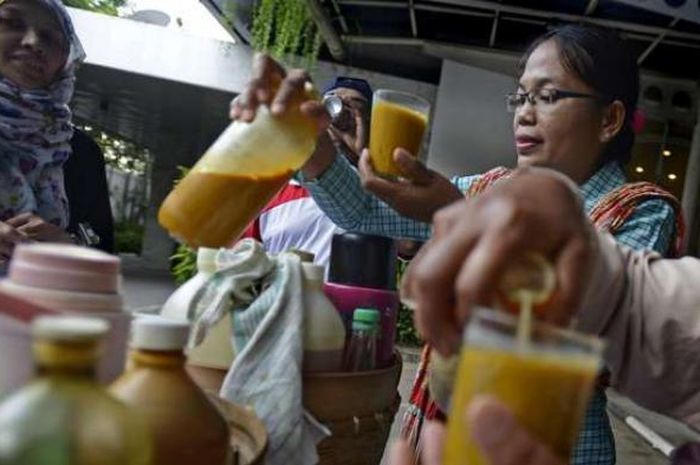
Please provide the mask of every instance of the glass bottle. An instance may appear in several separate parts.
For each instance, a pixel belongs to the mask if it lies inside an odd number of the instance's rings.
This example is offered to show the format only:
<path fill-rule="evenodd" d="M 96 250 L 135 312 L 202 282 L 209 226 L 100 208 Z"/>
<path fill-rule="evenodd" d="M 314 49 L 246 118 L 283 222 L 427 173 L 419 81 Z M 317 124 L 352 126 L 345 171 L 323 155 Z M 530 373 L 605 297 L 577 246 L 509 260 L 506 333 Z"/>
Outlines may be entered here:
<path fill-rule="evenodd" d="M 33 350 L 37 371 L 36 379 L 0 403 L 0 462 L 4 465 L 151 465 L 151 437 L 147 428 L 140 418 L 98 384 L 96 374 L 100 343 L 110 327 L 104 320 L 92 318 L 52 316 L 39 318 L 32 324 Z"/>

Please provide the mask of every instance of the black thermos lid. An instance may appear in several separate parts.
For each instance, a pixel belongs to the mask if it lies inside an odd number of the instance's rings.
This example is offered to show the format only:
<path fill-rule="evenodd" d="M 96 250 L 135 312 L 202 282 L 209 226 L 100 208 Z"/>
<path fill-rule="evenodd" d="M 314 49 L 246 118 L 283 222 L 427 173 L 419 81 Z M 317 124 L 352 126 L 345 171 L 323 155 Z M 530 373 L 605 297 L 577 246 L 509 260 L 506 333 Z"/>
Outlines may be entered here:
<path fill-rule="evenodd" d="M 332 283 L 377 289 L 396 290 L 397 279 L 396 270 L 397 253 L 394 240 L 386 237 L 347 232 L 334 235 L 332 239 L 331 253 L 328 277 L 327 281 Z"/>

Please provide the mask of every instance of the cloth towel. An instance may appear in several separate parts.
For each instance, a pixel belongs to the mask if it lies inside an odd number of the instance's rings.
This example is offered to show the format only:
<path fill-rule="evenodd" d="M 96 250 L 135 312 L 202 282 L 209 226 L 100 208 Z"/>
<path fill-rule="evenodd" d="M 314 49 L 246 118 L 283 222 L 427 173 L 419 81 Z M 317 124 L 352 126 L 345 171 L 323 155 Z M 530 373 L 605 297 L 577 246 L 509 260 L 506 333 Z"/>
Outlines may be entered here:
<path fill-rule="evenodd" d="M 217 271 L 196 293 L 192 303 L 190 319 L 194 321 L 192 343 L 196 345 L 202 341 L 208 332 L 227 312 L 231 312 L 233 327 L 232 339 L 237 355 L 223 383 L 220 394 L 223 398 L 241 405 L 251 405 L 265 424 L 269 435 L 269 445 L 266 464 L 275 465 L 313 465 L 318 463 L 316 444 L 330 435 L 330 431 L 303 409 L 302 399 L 303 319 L 303 285 L 300 259 L 297 255 L 284 253 L 274 257 L 268 256 L 259 243 L 251 239 L 241 240 L 232 250 L 221 249 L 216 256 Z"/>

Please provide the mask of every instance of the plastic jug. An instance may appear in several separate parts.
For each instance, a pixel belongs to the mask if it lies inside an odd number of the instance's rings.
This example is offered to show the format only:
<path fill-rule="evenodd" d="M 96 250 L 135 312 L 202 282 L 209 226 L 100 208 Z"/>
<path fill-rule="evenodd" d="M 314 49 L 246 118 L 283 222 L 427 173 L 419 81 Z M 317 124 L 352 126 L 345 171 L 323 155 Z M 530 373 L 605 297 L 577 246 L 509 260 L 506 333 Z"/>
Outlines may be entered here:
<path fill-rule="evenodd" d="M 99 355 L 99 344 L 108 332 L 108 324 L 103 320 L 93 318 L 53 316 L 37 318 L 32 325 L 33 351 L 38 373 L 36 379 L 6 399 L 0 406 L 0 464 L 9 465 L 151 465 L 151 435 L 141 419 L 99 385 L 96 378 L 96 367 Z"/>
<path fill-rule="evenodd" d="M 305 289 L 304 296 L 304 357 L 303 370 L 309 372 L 332 372 L 341 370 L 346 337 L 346 330 L 342 318 L 328 298 L 323 292 L 324 267 L 304 262 L 302 268 Z"/>
<path fill-rule="evenodd" d="M 62 313 L 100 318 L 109 322 L 109 330 L 104 342 L 105 347 L 98 365 L 98 381 L 109 384 L 123 372 L 131 314 L 123 309 L 121 265 L 119 258 L 97 250 L 67 244 L 43 243 L 29 243 L 17 245 L 10 265 L 8 276 L 0 281 L 0 291 L 37 305 Z"/>
<path fill-rule="evenodd" d="M 163 203 L 159 212 L 159 222 L 173 237 L 194 247 L 223 247 L 235 240 L 273 196 L 306 161 L 316 147 L 317 129 L 315 122 L 299 113 L 298 102 L 291 104 L 284 115 L 272 116 L 266 107 L 259 107 L 254 121 L 250 123 L 235 121 L 224 131 L 193 168 L 176 186 Z M 306 98 L 319 98 L 317 93 L 309 83 L 306 90 Z"/>
<path fill-rule="evenodd" d="M 231 318 L 227 313 L 208 333 L 206 337 L 199 345 L 188 350 L 188 364 L 209 368 L 228 370 L 232 363 L 235 355 L 231 338 Z M 190 307 L 196 292 L 216 271 L 215 259 L 218 249 L 206 248 L 202 247 L 197 250 L 197 274 L 177 289 L 168 299 L 162 307 L 161 316 L 177 320 L 190 320 Z"/>
<path fill-rule="evenodd" d="M 228 465 L 230 460 L 229 431 L 226 421 L 222 415 L 185 371 L 185 357 L 183 353 L 189 334 L 189 322 L 177 321 L 155 316 L 134 319 L 132 330 L 130 369 L 109 388 L 112 393 L 143 416 L 151 430 L 154 438 L 154 454 L 153 465 Z"/>

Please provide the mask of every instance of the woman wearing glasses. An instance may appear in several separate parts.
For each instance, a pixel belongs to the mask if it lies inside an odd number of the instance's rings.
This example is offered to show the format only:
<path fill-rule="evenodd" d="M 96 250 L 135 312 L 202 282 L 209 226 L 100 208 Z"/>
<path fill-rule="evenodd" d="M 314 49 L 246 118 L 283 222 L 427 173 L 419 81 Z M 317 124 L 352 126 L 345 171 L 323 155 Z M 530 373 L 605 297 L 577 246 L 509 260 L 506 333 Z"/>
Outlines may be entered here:
<path fill-rule="evenodd" d="M 615 32 L 582 25 L 567 25 L 544 34 L 532 44 L 521 61 L 517 92 L 507 96 L 507 106 L 512 113 L 518 166 L 534 165 L 552 168 L 565 174 L 580 186 L 587 213 L 598 227 L 613 234 L 618 241 L 636 249 L 653 249 L 667 256 L 679 253 L 683 229 L 680 207 L 673 196 L 651 184 L 627 184 L 622 165 L 628 161 L 634 140 L 633 121 L 639 88 L 639 73 L 635 58 Z M 508 169 L 497 168 L 485 174 L 447 179 L 423 166 L 405 151 L 397 149 L 394 156 L 409 180 L 390 181 L 374 175 L 366 149 L 360 161 L 360 177 L 333 149 L 322 131 L 316 152 L 302 170 L 302 177 L 317 203 L 334 222 L 343 229 L 425 241 L 431 234 L 431 219 L 437 210 L 465 196 L 476 195 L 510 173 Z M 252 83 L 232 108 L 232 117 L 250 121 L 259 103 L 271 103 L 272 112 L 283 112 L 290 96 L 299 90 L 308 77 L 301 71 L 287 73 L 268 57 L 258 57 Z M 601 387 L 592 401 L 572 461 L 576 465 L 611 464 L 615 462 L 614 442 L 605 410 L 606 398 Z M 431 399 L 427 381 L 431 350 L 426 347 L 415 382 L 403 432 L 417 447 L 423 420 L 441 417 L 440 409 Z M 301 110 L 317 118 L 322 129 L 328 123 L 321 105 L 306 101 Z M 285 78 L 274 100 L 267 84 L 275 77 Z"/>

